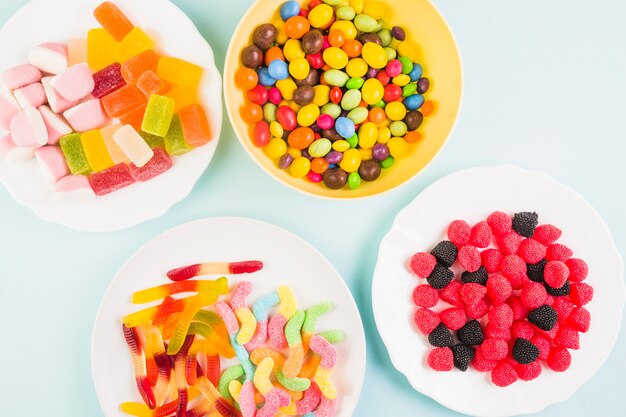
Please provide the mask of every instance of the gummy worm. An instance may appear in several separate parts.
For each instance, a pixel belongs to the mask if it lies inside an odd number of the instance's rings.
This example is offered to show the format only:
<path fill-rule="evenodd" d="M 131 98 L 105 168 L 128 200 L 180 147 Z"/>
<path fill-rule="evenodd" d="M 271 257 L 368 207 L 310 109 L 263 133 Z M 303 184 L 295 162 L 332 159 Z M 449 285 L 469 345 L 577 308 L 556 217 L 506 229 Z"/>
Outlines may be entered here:
<path fill-rule="evenodd" d="M 230 396 L 236 400 L 234 401 L 238 401 L 240 393 L 242 387 L 242 383 L 236 379 L 229 382 L 228 386 L 229 396 Z"/>
<path fill-rule="evenodd" d="M 276 349 L 281 350 L 287 348 L 287 342 L 283 330 L 287 322 L 296 311 L 296 303 L 292 292 L 289 287 L 285 286 L 278 287 L 278 293 L 280 300 L 280 305 L 277 312 L 271 318 L 268 325 L 268 330 L 271 346 Z"/>
<path fill-rule="evenodd" d="M 301 331 L 305 318 L 305 311 L 299 310 L 290 318 L 285 327 L 285 334 L 289 349 L 289 355 L 282 369 L 284 375 L 288 378 L 292 378 L 297 377 L 301 369 L 304 358 L 304 350 L 302 342 Z"/>
<path fill-rule="evenodd" d="M 219 354 L 231 359 L 234 356 L 232 347 L 220 337 L 217 334 L 212 328 L 204 323 L 194 322 L 189 325 L 188 334 L 198 334 L 211 343 L 207 346 L 211 347 L 210 353 Z"/>
<path fill-rule="evenodd" d="M 319 407 L 313 412 L 307 413 L 302 417 L 330 417 L 334 416 L 336 409 L 336 401 L 327 399 L 326 397 L 322 397 Z"/>
<path fill-rule="evenodd" d="M 217 385 L 219 381 L 221 372 L 221 362 L 220 355 L 211 355 L 205 354 L 206 364 L 206 374 L 208 379 L 215 385 Z"/>
<path fill-rule="evenodd" d="M 244 371 L 242 365 L 236 365 L 226 369 L 222 374 L 219 380 L 218 390 L 222 397 L 227 399 L 231 398 L 231 394 L 229 390 L 229 385 L 231 381 L 237 380 L 243 376 L 244 376 Z"/>
<path fill-rule="evenodd" d="M 319 336 L 327 340 L 329 343 L 334 344 L 340 343 L 344 340 L 345 336 L 345 334 L 340 330 L 326 330 L 328 331 L 323 331 L 317 334 Z"/>
<path fill-rule="evenodd" d="M 268 323 L 268 319 L 269 311 L 273 306 L 277 305 L 280 300 L 276 292 L 267 294 L 256 301 L 253 306 L 253 313 L 257 323 L 256 331 L 252 339 L 245 345 L 246 349 L 250 352 L 262 346 L 267 339 Z"/>
<path fill-rule="evenodd" d="M 137 388 L 143 400 L 150 409 L 154 409 L 156 405 L 156 401 L 154 395 L 147 378 L 146 371 L 146 365 L 143 348 L 136 328 L 130 328 L 123 324 L 123 333 L 131 354 L 131 355 Z"/>
<path fill-rule="evenodd" d="M 179 300 L 175 300 L 169 303 L 160 305 L 142 310 L 126 315 L 123 319 L 123 324 L 130 328 L 145 324 L 165 318 L 169 317 L 172 313 L 183 311 L 189 303 L 192 297 L 188 297 Z"/>
<path fill-rule="evenodd" d="M 319 388 L 316 383 L 312 383 L 308 390 L 305 391 L 304 396 L 302 400 L 296 402 L 296 415 L 302 415 L 308 413 L 316 409 L 320 403 L 321 399 L 321 392 Z"/>
<path fill-rule="evenodd" d="M 160 316 L 156 318 L 152 321 L 152 325 L 159 327 L 163 326 L 167 318 L 172 316 L 161 315 Z M 177 300 L 169 296 L 166 296 L 162 301 L 161 305 L 164 309 L 166 305 L 172 303 Z M 180 306 L 182 307 L 178 310 L 181 311 L 184 309 L 184 306 Z M 174 315 L 177 311 L 176 311 L 171 314 Z"/>
<path fill-rule="evenodd" d="M 170 283 L 150 288 L 135 292 L 132 297 L 132 303 L 137 304 L 146 303 L 158 300 L 171 295 L 186 292 L 200 292 L 211 289 L 215 285 L 215 281 L 211 280 L 195 280 L 193 281 L 187 281 Z"/>
<path fill-rule="evenodd" d="M 256 319 L 252 312 L 246 306 L 246 298 L 252 293 L 252 283 L 248 281 L 242 281 L 234 287 L 230 301 L 230 305 L 239 321 L 241 325 L 237 338 L 237 342 L 242 345 L 244 345 L 250 341 L 254 335 L 257 324 Z"/>
<path fill-rule="evenodd" d="M 197 404 L 185 413 L 185 417 L 203 417 L 210 413 L 211 411 L 215 409 L 214 405 L 206 399 L 204 399 Z"/>
<path fill-rule="evenodd" d="M 188 350 L 193 342 L 194 336 L 190 335 L 191 336 L 186 336 L 181 347 L 174 357 L 174 372 L 176 385 L 178 393 L 178 402 L 176 410 L 176 417 L 184 417 L 187 411 L 188 397 L 186 370 L 186 361 Z"/>
<path fill-rule="evenodd" d="M 329 312 L 333 309 L 333 304 L 330 302 L 321 302 L 306 310 L 306 315 L 302 329 L 302 342 L 304 347 L 305 355 L 308 351 L 309 347 L 309 341 L 315 332 L 316 324 L 319 317 Z"/>
<path fill-rule="evenodd" d="M 162 338 L 161 333 L 156 326 L 150 326 L 147 336 L 148 341 L 148 345 L 153 354 L 154 360 L 158 370 L 158 376 L 154 390 L 154 394 L 157 404 L 161 405 L 165 400 L 171 376 L 171 360 L 166 354 Z"/>
<path fill-rule="evenodd" d="M 252 261 L 233 262 L 229 263 L 223 262 L 214 262 L 195 264 L 171 270 L 167 273 L 168 278 L 173 281 L 183 281 L 199 275 L 220 274 L 240 274 L 257 272 L 263 268 L 263 262 L 251 260 Z"/>
<path fill-rule="evenodd" d="M 155 410 L 150 410 L 144 403 L 127 402 L 120 404 L 120 409 L 124 412 L 139 417 L 164 417 L 169 416 L 175 412 L 179 400 L 176 399 L 154 409 Z M 200 393 L 196 387 L 190 387 L 188 392 L 190 401 L 196 398 Z"/>
<path fill-rule="evenodd" d="M 300 378 L 304 378 L 311 379 L 314 377 L 318 367 L 321 361 L 321 357 L 315 353 L 303 366 L 299 375 Z"/>
<path fill-rule="evenodd" d="M 265 403 L 262 408 L 257 411 L 256 416 L 259 417 L 274 417 L 277 412 L 281 406 L 287 406 L 290 402 L 290 398 L 288 394 L 284 391 L 277 388 L 272 389 L 265 398 Z"/>
<path fill-rule="evenodd" d="M 241 415 L 238 411 L 231 406 L 225 399 L 221 397 L 219 393 L 213 384 L 205 377 L 200 377 L 196 382 L 196 386 L 205 397 L 210 401 L 214 403 L 217 411 L 224 417 L 240 417 Z"/>
<path fill-rule="evenodd" d="M 197 321 L 205 323 L 213 328 L 223 338 L 221 339 L 227 340 L 229 337 L 227 330 L 221 318 L 215 312 L 201 309 L 197 313 L 194 317 L 192 321 Z"/>
<path fill-rule="evenodd" d="M 219 295 L 227 294 L 228 290 L 228 284 L 226 278 L 222 277 L 216 281 L 214 286 L 211 289 L 201 292 L 197 295 L 192 297 L 190 301 L 181 314 L 178 324 L 170 341 L 168 348 L 168 354 L 173 355 L 177 353 L 182 346 L 193 318 L 200 309 L 206 305 L 213 304 L 217 299 Z"/>
<path fill-rule="evenodd" d="M 336 362 L 336 352 L 333 346 L 325 339 L 316 335 L 311 338 L 310 343 L 310 349 L 321 357 L 321 362 L 315 373 L 315 380 L 319 387 L 324 397 L 330 400 L 335 400 L 337 395 L 336 390 L 332 382 L 330 377 Z"/>
<path fill-rule="evenodd" d="M 306 391 L 310 386 L 311 381 L 309 379 L 296 377 L 294 378 L 287 378 L 280 369 L 276 373 L 276 377 L 279 383 L 285 388 L 290 391 Z"/>
<path fill-rule="evenodd" d="M 256 370 L 254 377 L 254 385 L 261 394 L 263 395 L 265 402 L 264 406 L 256 413 L 257 417 L 273 417 L 278 410 L 279 407 L 288 405 L 290 401 L 290 396 L 282 390 L 273 386 L 270 379 L 271 372 L 274 367 L 274 362 L 269 356 L 261 361 Z"/>
<path fill-rule="evenodd" d="M 284 363 L 284 359 L 282 355 L 278 351 L 268 348 L 259 348 L 250 352 L 250 358 L 253 363 L 257 365 L 264 359 L 268 357 L 272 359 L 276 367 L 280 369 L 282 368 Z"/>

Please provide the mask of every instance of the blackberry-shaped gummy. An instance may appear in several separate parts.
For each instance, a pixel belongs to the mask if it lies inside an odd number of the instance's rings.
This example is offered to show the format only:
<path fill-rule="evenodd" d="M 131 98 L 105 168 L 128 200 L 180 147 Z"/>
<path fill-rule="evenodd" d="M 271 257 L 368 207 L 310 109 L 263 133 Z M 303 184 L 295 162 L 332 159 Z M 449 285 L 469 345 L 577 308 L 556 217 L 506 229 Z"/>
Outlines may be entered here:
<path fill-rule="evenodd" d="M 537 226 L 538 222 L 538 214 L 535 212 L 521 212 L 514 214 L 512 222 L 512 227 L 515 232 L 524 237 L 528 238 L 532 237 Z"/>
<path fill-rule="evenodd" d="M 464 372 L 467 370 L 473 358 L 475 353 L 474 348 L 461 344 L 457 344 L 451 347 L 451 349 L 453 354 L 454 366 L 461 371 Z"/>
<path fill-rule="evenodd" d="M 428 339 L 430 344 L 436 347 L 450 347 L 454 345 L 454 341 L 453 336 L 450 330 L 442 323 L 441 323 L 429 334 Z"/>
<path fill-rule="evenodd" d="M 535 264 L 527 264 L 527 275 L 530 280 L 535 282 L 544 283 L 544 269 L 546 264 L 548 260 L 544 259 L 539 262 Z"/>
<path fill-rule="evenodd" d="M 484 335 L 480 323 L 476 320 L 469 321 L 462 327 L 457 331 L 457 336 L 460 342 L 465 345 L 472 346 L 477 346 L 482 344 L 484 340 Z"/>
<path fill-rule="evenodd" d="M 549 305 L 545 304 L 529 312 L 527 318 L 529 322 L 530 322 L 542 330 L 549 331 L 553 329 L 558 320 L 558 315 L 555 309 Z"/>
<path fill-rule="evenodd" d="M 570 294 L 571 289 L 569 280 L 565 282 L 565 284 L 560 288 L 555 288 L 551 287 L 545 283 L 544 284 L 545 287 L 548 294 L 552 296 L 566 296 Z"/>
<path fill-rule="evenodd" d="M 449 269 L 437 263 L 431 273 L 427 278 L 427 282 L 435 289 L 441 289 L 447 286 L 454 278 L 454 273 Z"/>
<path fill-rule="evenodd" d="M 447 268 L 453 265 L 457 258 L 458 253 L 458 249 L 452 242 L 448 241 L 440 241 L 435 247 L 431 252 L 431 253 L 437 260 L 440 264 Z"/>
<path fill-rule="evenodd" d="M 464 283 L 477 283 L 482 285 L 486 285 L 488 278 L 488 273 L 485 267 L 481 266 L 479 269 L 474 272 L 465 271 L 461 275 L 461 281 Z"/>
<path fill-rule="evenodd" d="M 515 342 L 512 351 L 512 356 L 518 363 L 523 364 L 529 364 L 535 361 L 538 357 L 540 353 L 539 348 L 530 341 L 522 338 L 515 339 Z"/>

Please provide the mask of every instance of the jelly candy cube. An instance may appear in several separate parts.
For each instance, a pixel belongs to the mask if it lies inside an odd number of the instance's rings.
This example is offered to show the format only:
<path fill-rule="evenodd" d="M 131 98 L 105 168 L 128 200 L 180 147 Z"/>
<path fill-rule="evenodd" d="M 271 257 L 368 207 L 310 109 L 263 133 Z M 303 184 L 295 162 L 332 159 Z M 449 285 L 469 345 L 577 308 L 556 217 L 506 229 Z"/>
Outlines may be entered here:
<path fill-rule="evenodd" d="M 156 54 L 153 50 L 147 50 L 129 59 L 122 64 L 122 75 L 128 84 L 135 84 L 144 72 L 149 71 L 156 72 L 158 63 L 160 56 Z"/>
<path fill-rule="evenodd" d="M 194 147 L 199 147 L 209 142 L 212 137 L 209 122 L 203 107 L 197 104 L 193 104 L 180 110 L 179 115 L 185 140 L 188 145 Z"/>
<path fill-rule="evenodd" d="M 105 29 L 97 28 L 89 30 L 87 37 L 87 61 L 90 67 L 95 70 L 99 70 L 115 62 L 115 51 L 117 43 Z"/>
<path fill-rule="evenodd" d="M 75 175 L 87 173 L 91 171 L 91 168 L 81 142 L 81 135 L 77 133 L 63 136 L 60 140 L 60 145 L 65 157 L 71 173 Z"/>
<path fill-rule="evenodd" d="M 157 94 L 162 95 L 168 91 L 169 91 L 170 87 L 169 83 L 160 78 L 157 74 L 150 70 L 148 70 L 141 75 L 136 84 L 137 88 L 141 90 L 148 98 L 153 94 Z"/>
<path fill-rule="evenodd" d="M 91 95 L 97 98 L 101 98 L 124 86 L 126 83 L 121 74 L 121 65 L 118 63 L 114 63 L 93 74 L 93 77 L 95 85 Z"/>
<path fill-rule="evenodd" d="M 144 132 L 163 137 L 167 134 L 174 112 L 174 100 L 170 98 L 154 94 L 150 98 L 143 118 L 142 129 Z"/>
<path fill-rule="evenodd" d="M 153 149 L 158 148 L 164 148 L 165 145 L 164 138 L 159 136 L 153 135 L 150 134 L 142 131 L 138 131 L 140 135 L 148 145 L 149 147 Z"/>
<path fill-rule="evenodd" d="M 122 115 L 118 118 L 121 123 L 131 125 L 135 130 L 140 131 L 142 125 L 145 112 L 148 103 L 144 103 L 136 108 L 131 110 L 128 112 Z"/>
<path fill-rule="evenodd" d="M 114 165 L 114 162 L 111 157 L 100 130 L 92 130 L 82 134 L 80 139 L 85 154 L 92 171 L 97 172 L 102 171 Z"/>
<path fill-rule="evenodd" d="M 136 108 L 145 103 L 146 99 L 143 93 L 135 87 L 131 85 L 127 85 L 102 98 L 102 104 L 107 114 L 111 117 L 118 117 Z"/>
<path fill-rule="evenodd" d="M 106 127 L 101 130 L 102 137 L 106 147 L 112 160 L 116 164 L 123 163 L 127 163 L 130 161 L 115 141 L 113 137 L 114 133 L 122 127 L 122 125 L 118 123 L 111 125 Z"/>
<path fill-rule="evenodd" d="M 103 171 L 92 174 L 89 178 L 90 184 L 95 194 L 99 196 L 105 195 L 130 185 L 135 182 L 135 181 L 130 174 L 129 167 L 124 164 L 118 164 Z"/>
<path fill-rule="evenodd" d="M 110 35 L 118 41 L 121 41 L 132 30 L 134 26 L 118 7 L 113 3 L 109 1 L 105 1 L 96 8 L 93 13 L 95 17 L 102 26 Z"/>
<path fill-rule="evenodd" d="M 175 100 L 175 111 L 179 111 L 179 110 L 192 104 L 199 103 L 198 93 L 196 88 L 192 88 L 179 86 L 174 86 L 171 90 L 164 95 L 171 98 Z"/>
<path fill-rule="evenodd" d="M 138 167 L 142 167 L 153 157 L 154 153 L 152 149 L 147 144 L 132 126 L 128 125 L 125 125 L 117 130 L 113 135 L 114 140 L 120 148 L 126 155 L 130 161 Z"/>
<path fill-rule="evenodd" d="M 200 82 L 203 71 L 202 67 L 196 65 L 180 59 L 171 57 L 163 57 L 158 61 L 157 75 L 165 80 L 177 85 L 189 87 L 196 87 Z"/>
<path fill-rule="evenodd" d="M 130 174 L 136 181 L 145 182 L 169 170 L 172 166 L 172 159 L 167 155 L 163 149 L 157 148 L 154 152 L 152 159 L 142 167 L 138 167 L 133 163 L 130 164 Z"/>
<path fill-rule="evenodd" d="M 188 152 L 193 149 L 188 146 L 185 140 L 179 115 L 175 113 L 171 121 L 170 127 L 164 139 L 165 147 L 168 154 L 178 156 Z"/>
<path fill-rule="evenodd" d="M 68 43 L 68 67 L 82 62 L 88 62 L 88 45 L 86 39 L 70 39 Z"/>
<path fill-rule="evenodd" d="M 154 45 L 154 41 L 148 37 L 142 29 L 135 27 L 117 44 L 115 51 L 116 56 L 119 61 L 123 62 L 141 53 L 151 49 Z"/>

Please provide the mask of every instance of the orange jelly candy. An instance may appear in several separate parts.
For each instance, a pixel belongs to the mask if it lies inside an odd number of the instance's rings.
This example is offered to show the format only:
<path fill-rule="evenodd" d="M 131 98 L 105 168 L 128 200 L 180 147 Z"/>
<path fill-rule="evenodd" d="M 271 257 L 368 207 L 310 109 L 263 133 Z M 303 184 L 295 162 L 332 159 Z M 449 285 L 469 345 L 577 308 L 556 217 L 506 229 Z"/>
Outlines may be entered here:
<path fill-rule="evenodd" d="M 122 64 L 122 75 L 127 84 L 135 85 L 141 76 L 147 71 L 152 71 L 156 74 L 158 62 L 161 57 L 152 50 L 147 50 L 131 58 Z"/>
<path fill-rule="evenodd" d="M 187 144 L 193 147 L 198 147 L 207 143 L 212 139 L 211 128 L 204 109 L 200 104 L 193 104 L 183 108 L 179 112 L 180 122 L 182 126 L 183 135 Z"/>
<path fill-rule="evenodd" d="M 131 85 L 127 85 L 102 98 L 102 104 L 108 116 L 115 118 L 125 114 L 146 102 L 146 97 L 139 89 Z"/>
<path fill-rule="evenodd" d="M 145 112 L 147 105 L 147 101 L 145 103 L 123 114 L 118 117 L 120 123 L 125 124 L 131 125 L 137 132 L 141 132 L 141 129 Z"/>
<path fill-rule="evenodd" d="M 120 41 L 135 27 L 124 14 L 116 5 L 109 1 L 105 1 L 94 10 L 94 15 L 103 28 L 107 30 L 116 41 Z"/>
<path fill-rule="evenodd" d="M 154 71 L 148 70 L 142 74 L 138 80 L 136 85 L 138 89 L 142 91 L 148 98 L 153 94 L 163 95 L 164 93 L 168 92 L 170 88 L 170 84 L 165 81 L 158 76 Z"/>

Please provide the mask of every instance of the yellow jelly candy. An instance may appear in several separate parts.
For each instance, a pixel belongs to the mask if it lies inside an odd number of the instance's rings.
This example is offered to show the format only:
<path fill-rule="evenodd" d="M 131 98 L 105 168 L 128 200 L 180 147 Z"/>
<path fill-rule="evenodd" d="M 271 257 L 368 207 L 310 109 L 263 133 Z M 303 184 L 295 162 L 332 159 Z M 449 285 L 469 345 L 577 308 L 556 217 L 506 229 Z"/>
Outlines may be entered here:
<path fill-rule="evenodd" d="M 382 84 L 377 78 L 371 78 L 366 80 L 361 90 L 362 92 L 362 97 L 365 102 L 370 105 L 373 105 L 377 103 L 383 98 L 384 94 L 384 88 Z"/>
<path fill-rule="evenodd" d="M 391 133 L 389 128 L 383 126 L 378 129 L 378 137 L 377 142 L 379 143 L 386 144 L 391 138 Z"/>
<path fill-rule="evenodd" d="M 406 108 L 403 103 L 399 102 L 392 102 L 387 104 L 385 111 L 388 118 L 393 121 L 398 121 L 403 120 L 407 112 Z"/>
<path fill-rule="evenodd" d="M 87 53 L 88 65 L 94 70 L 100 70 L 116 61 L 115 48 L 116 50 L 117 43 L 113 37 L 103 28 L 97 28 L 89 31 L 87 37 Z"/>
<path fill-rule="evenodd" d="M 369 66 L 374 67 L 372 68 L 380 69 L 386 66 L 388 62 L 388 58 L 386 53 L 383 47 L 373 42 L 368 42 L 363 45 L 362 52 L 362 56 Z"/>
<path fill-rule="evenodd" d="M 321 28 L 329 24 L 333 17 L 334 13 L 333 8 L 327 4 L 320 4 L 311 10 L 308 16 L 308 19 L 312 27 L 317 28 Z"/>
<path fill-rule="evenodd" d="M 289 67 L 289 72 L 294 79 L 300 80 L 304 80 L 308 76 L 310 69 L 310 65 L 308 61 L 304 58 L 297 58 L 290 62 Z"/>
<path fill-rule="evenodd" d="M 299 58 L 304 58 L 305 54 L 304 50 L 300 41 L 295 39 L 290 39 L 286 41 L 286 42 L 283 48 L 283 53 L 287 61 L 292 61 Z"/>
<path fill-rule="evenodd" d="M 399 56 L 408 58 L 412 61 L 416 63 L 420 60 L 420 56 L 421 56 L 419 48 L 417 44 L 411 41 L 404 41 L 397 44 L 397 51 Z"/>
<path fill-rule="evenodd" d="M 346 68 L 346 71 L 350 77 L 359 78 L 365 76 L 368 70 L 368 64 L 361 58 L 354 58 L 349 61 Z"/>
<path fill-rule="evenodd" d="M 317 119 L 320 115 L 320 110 L 318 106 L 314 104 L 309 104 L 302 107 L 299 111 L 297 115 L 297 121 L 300 126 L 311 126 Z"/>
<path fill-rule="evenodd" d="M 323 51 L 323 61 L 327 64 L 332 68 L 337 69 L 341 69 L 345 68 L 348 63 L 349 58 L 345 51 L 340 48 L 336 47 L 330 47 Z"/>
<path fill-rule="evenodd" d="M 202 77 L 203 71 L 202 67 L 180 59 L 171 57 L 160 57 L 157 68 L 157 75 L 167 81 L 180 86 L 191 87 L 197 87 L 199 84 Z"/>
<path fill-rule="evenodd" d="M 287 151 L 287 145 L 285 141 L 281 138 L 275 137 L 269 141 L 265 148 L 267 155 L 271 158 L 276 159 L 282 157 Z"/>
<path fill-rule="evenodd" d="M 347 39 L 354 39 L 357 37 L 358 31 L 357 29 L 351 21 L 340 20 L 333 23 L 330 28 L 330 31 L 337 30 L 341 30 L 344 34 Z"/>
<path fill-rule="evenodd" d="M 340 167 L 347 172 L 353 172 L 357 171 L 361 163 L 361 155 L 358 149 L 350 149 L 344 152 L 343 157 L 340 163 Z"/>
<path fill-rule="evenodd" d="M 313 86 L 314 92 L 314 96 L 313 103 L 319 107 L 322 107 L 330 101 L 330 87 L 326 85 L 320 85 Z"/>
<path fill-rule="evenodd" d="M 164 94 L 164 96 L 174 99 L 175 103 L 175 107 L 174 109 L 176 112 L 183 108 L 187 107 L 192 104 L 198 104 L 199 102 L 198 92 L 196 88 L 185 87 L 179 86 L 174 86 L 171 90 Z"/>
<path fill-rule="evenodd" d="M 115 49 L 115 54 L 117 58 L 118 62 L 124 62 L 133 57 L 143 52 L 151 49 L 154 45 L 154 41 L 150 38 L 138 27 L 134 27 L 117 45 Z"/>
<path fill-rule="evenodd" d="M 113 166 L 114 163 L 107 148 L 100 130 L 92 130 L 82 134 L 80 138 L 81 143 L 89 164 L 93 171 L 96 172 L 102 171 Z"/>
<path fill-rule="evenodd" d="M 307 175 L 310 170 L 310 162 L 307 158 L 303 157 L 295 158 L 290 167 L 290 171 L 293 177 L 301 178 Z"/>
<path fill-rule="evenodd" d="M 378 128 L 374 123 L 370 122 L 363 123 L 360 128 L 358 133 L 359 139 L 359 146 L 364 149 L 368 149 L 372 148 L 375 144 L 378 138 Z"/>
<path fill-rule="evenodd" d="M 398 137 L 393 137 L 387 142 L 387 146 L 391 155 L 395 158 L 399 158 L 405 155 L 408 151 L 408 145 L 406 141 L 402 138 Z"/>
<path fill-rule="evenodd" d="M 276 86 L 285 100 L 293 100 L 293 94 L 297 88 L 297 86 L 292 78 L 288 77 L 287 79 L 276 81 Z"/>

